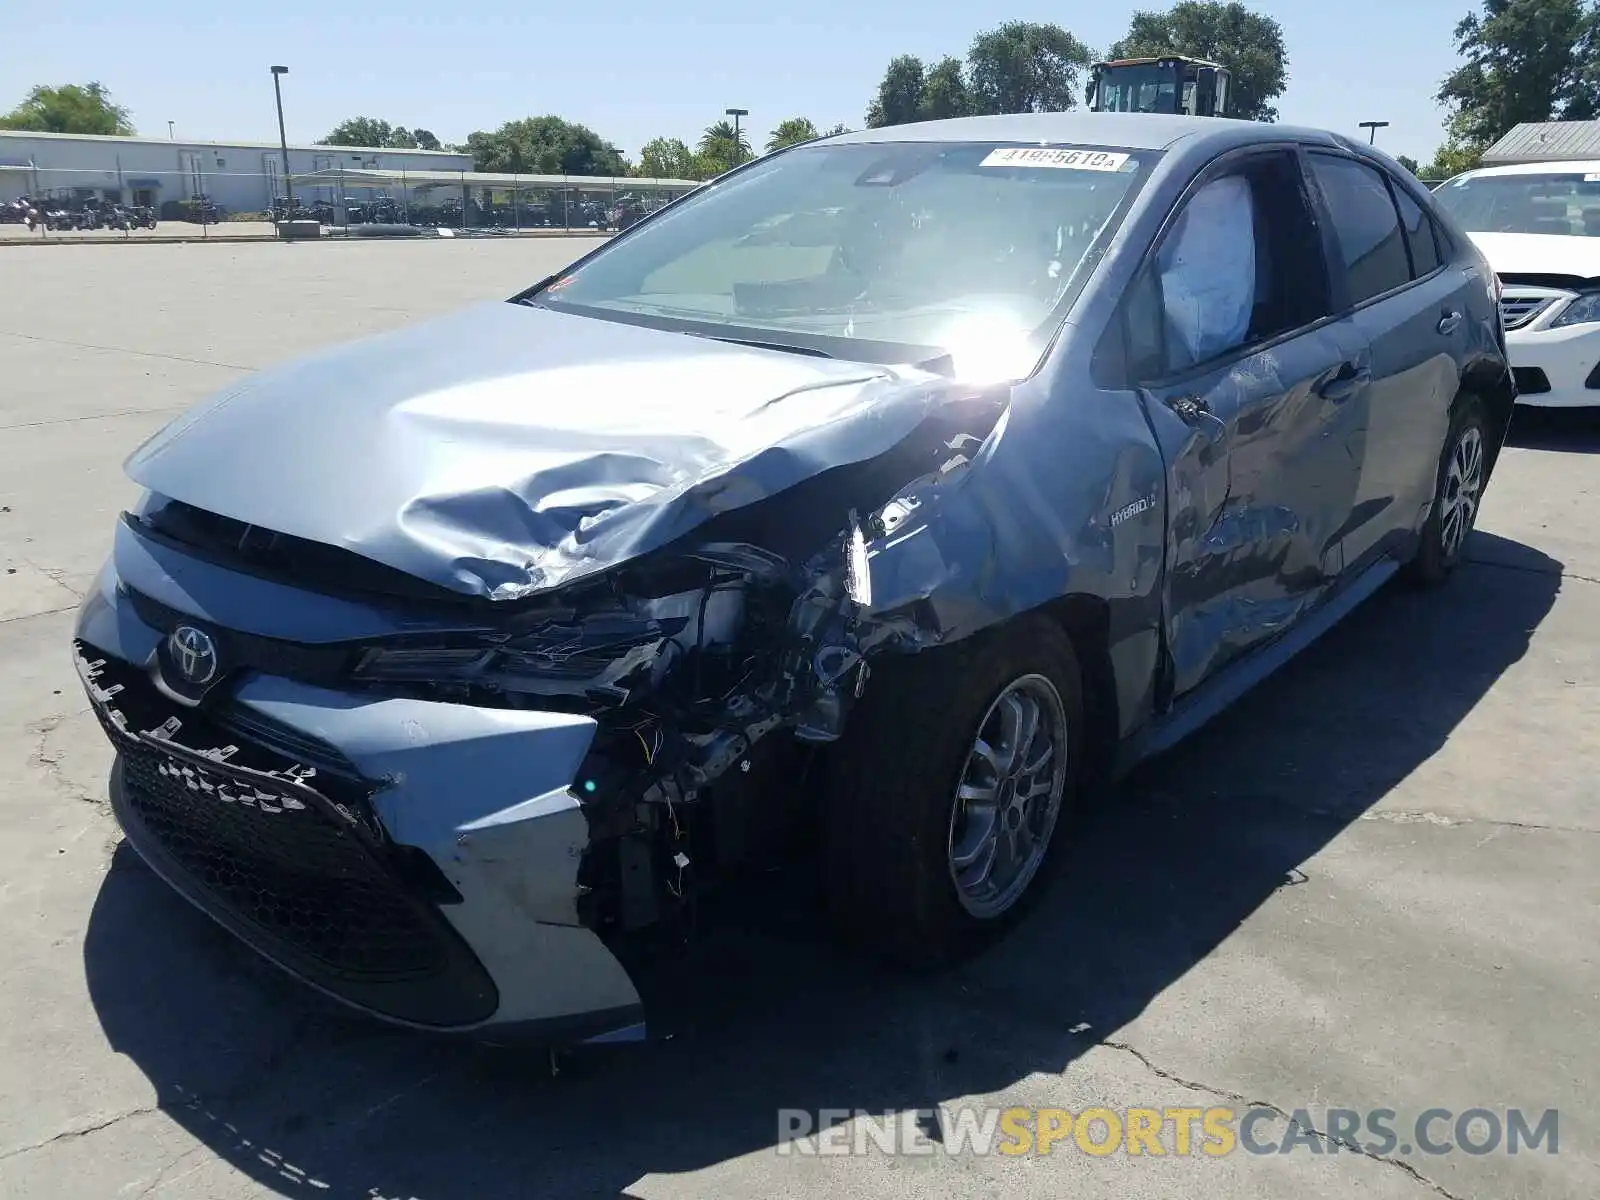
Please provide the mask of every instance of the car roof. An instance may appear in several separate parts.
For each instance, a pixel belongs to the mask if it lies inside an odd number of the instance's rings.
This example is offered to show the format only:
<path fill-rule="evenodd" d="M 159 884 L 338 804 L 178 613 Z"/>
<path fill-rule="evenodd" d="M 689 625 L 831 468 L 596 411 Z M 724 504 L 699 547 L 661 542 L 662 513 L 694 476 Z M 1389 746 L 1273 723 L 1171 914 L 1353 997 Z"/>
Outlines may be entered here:
<path fill-rule="evenodd" d="M 1326 131 L 1222 118 L 1129 113 L 1056 112 L 966 117 L 868 129 L 823 139 L 828 144 L 911 142 L 1003 142 L 1116 146 L 1137 150 L 1167 150 L 1181 141 L 1216 149 L 1257 141 L 1303 140 L 1345 145 L 1347 140 Z"/>
<path fill-rule="evenodd" d="M 1584 160 L 1559 160 L 1484 167 L 1465 172 L 1459 177 L 1492 177 L 1543 174 L 1600 173 L 1600 160 L 1588 159 Z"/>

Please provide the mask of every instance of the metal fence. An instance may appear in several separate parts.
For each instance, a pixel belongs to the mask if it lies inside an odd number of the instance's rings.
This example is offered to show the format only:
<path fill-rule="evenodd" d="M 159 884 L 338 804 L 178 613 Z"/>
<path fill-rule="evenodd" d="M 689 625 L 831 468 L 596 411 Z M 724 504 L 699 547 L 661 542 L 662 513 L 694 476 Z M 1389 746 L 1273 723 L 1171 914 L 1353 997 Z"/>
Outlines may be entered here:
<path fill-rule="evenodd" d="M 694 181 L 595 177 L 331 168 L 291 176 L 286 187 L 281 170 L 251 172 L 208 169 L 197 155 L 186 170 L 132 170 L 120 164 L 114 169 L 10 165 L 0 172 L 0 219 L 20 223 L 24 196 L 43 217 L 48 231 L 121 229 L 132 234 L 155 223 L 185 222 L 208 232 L 220 226 L 296 219 L 317 221 L 326 231 L 350 233 L 370 225 L 459 232 L 610 231 L 621 230 L 697 186 Z"/>

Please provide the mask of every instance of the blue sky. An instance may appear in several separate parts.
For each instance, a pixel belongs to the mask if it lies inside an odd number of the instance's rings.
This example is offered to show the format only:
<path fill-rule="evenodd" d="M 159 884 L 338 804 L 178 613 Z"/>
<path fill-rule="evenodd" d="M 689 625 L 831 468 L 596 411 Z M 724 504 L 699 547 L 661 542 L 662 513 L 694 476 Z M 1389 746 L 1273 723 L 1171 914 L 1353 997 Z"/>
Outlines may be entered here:
<path fill-rule="evenodd" d="M 794 114 L 858 127 L 886 62 L 896 53 L 963 54 L 974 33 L 1006 19 L 1055 21 L 1099 51 L 1124 32 L 1132 7 L 1162 7 L 1158 0 L 1138 3 L 959 5 L 947 0 L 818 0 L 777 6 L 740 0 L 520 4 L 513 0 L 266 1 L 245 5 L 185 0 L 141 0 L 133 4 L 27 4 L 7 20 L 0 64 L 0 110 L 10 108 L 36 83 L 102 81 L 131 111 L 141 134 L 165 134 L 172 119 L 180 136 L 211 139 L 276 140 L 269 64 L 286 63 L 285 106 L 290 141 L 313 141 L 346 116 L 367 115 L 431 129 L 448 143 L 513 118 L 550 112 L 584 122 L 632 155 L 653 135 L 694 138 L 729 105 L 747 108 L 758 145 L 777 121 Z M 1285 29 L 1291 81 L 1278 106 L 1285 121 L 1354 131 L 1362 119 L 1388 119 L 1380 144 L 1426 161 L 1440 139 L 1440 112 L 1430 97 L 1455 61 L 1450 34 L 1471 0 L 1302 2 L 1270 10 Z"/>

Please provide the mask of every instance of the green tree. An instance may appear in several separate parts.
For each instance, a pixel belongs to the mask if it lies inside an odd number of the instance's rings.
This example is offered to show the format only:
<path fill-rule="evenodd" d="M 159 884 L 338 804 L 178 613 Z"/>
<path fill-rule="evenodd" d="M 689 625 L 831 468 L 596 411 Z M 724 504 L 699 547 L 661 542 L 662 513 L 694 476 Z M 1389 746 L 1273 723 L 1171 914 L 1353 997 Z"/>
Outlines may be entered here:
<path fill-rule="evenodd" d="M 32 88 L 23 102 L 8 114 L 0 117 L 0 129 L 20 131 L 132 136 L 135 132 L 128 109 L 114 103 L 108 90 L 97 81 L 84 85 L 68 84 L 57 86 L 38 85 Z"/>
<path fill-rule="evenodd" d="M 372 148 L 417 149 L 441 149 L 439 139 L 429 131 L 422 129 L 409 130 L 403 126 L 394 126 L 384 120 L 367 117 L 355 117 L 343 121 L 316 144 Z"/>
<path fill-rule="evenodd" d="M 1287 57 L 1282 28 L 1276 20 L 1250 10 L 1240 3 L 1211 0 L 1182 0 L 1167 12 L 1135 11 L 1127 34 L 1107 51 L 1107 58 L 1159 56 L 1168 52 L 1210 60 L 1228 68 L 1231 73 L 1232 114 L 1250 120 L 1275 121 L 1278 114 L 1272 102 L 1284 92 L 1287 81 Z"/>
<path fill-rule="evenodd" d="M 878 89 L 878 93 L 866 112 L 866 124 L 870 129 L 910 123 L 921 119 L 923 95 L 926 81 L 923 63 L 917 56 L 902 55 L 890 60 Z"/>
<path fill-rule="evenodd" d="M 1455 114 L 1446 123 L 1446 141 L 1436 151 L 1432 160 L 1422 172 L 1422 177 L 1437 180 L 1447 179 L 1481 165 L 1482 154 L 1488 145 L 1479 144 L 1464 131 L 1460 114 Z"/>
<path fill-rule="evenodd" d="M 926 72 L 919 105 L 920 119 L 935 120 L 970 115 L 973 111 L 973 104 L 961 60 L 947 55 Z"/>
<path fill-rule="evenodd" d="M 367 117 L 354 117 L 341 122 L 326 136 L 318 140 L 317 144 L 358 147 L 386 147 L 396 131 L 388 121 Z"/>
<path fill-rule="evenodd" d="M 983 114 L 1061 111 L 1075 107 L 1079 73 L 1087 68 L 1092 56 L 1088 48 L 1069 32 L 1057 25 L 1010 21 L 977 36 L 968 51 L 966 83 L 972 99 L 973 111 Z"/>
<path fill-rule="evenodd" d="M 842 123 L 838 123 L 828 129 L 823 131 L 820 136 L 825 137 L 831 137 L 853 132 L 849 127 Z"/>
<path fill-rule="evenodd" d="M 1465 17 L 1454 29 L 1455 46 L 1464 60 L 1442 83 L 1435 98 L 1449 110 L 1448 142 L 1441 152 L 1450 163 L 1472 160 L 1519 123 L 1592 118 L 1600 111 L 1600 19 L 1591 0 L 1484 0 L 1481 10 Z"/>
<path fill-rule="evenodd" d="M 812 121 L 803 117 L 794 117 L 781 122 L 772 133 L 766 144 L 766 149 L 770 151 L 812 140 L 819 136 L 817 129 Z"/>
<path fill-rule="evenodd" d="M 641 177 L 654 178 L 699 179 L 700 164 L 694 153 L 681 139 L 658 137 L 646 143 L 641 149 L 637 171 Z"/>
<path fill-rule="evenodd" d="M 718 120 L 705 130 L 696 148 L 706 177 L 722 174 L 748 159 L 751 153 L 748 139 L 743 129 L 737 129 L 729 120 Z"/>
<path fill-rule="evenodd" d="M 1420 175 L 1421 168 L 1417 160 L 1406 155 L 1398 155 L 1395 160 L 1408 171 L 1414 175 Z"/>
<path fill-rule="evenodd" d="M 619 176 L 627 173 L 627 165 L 620 151 L 584 125 L 567 121 L 553 114 L 508 122 L 492 132 L 478 131 L 469 135 L 464 149 L 473 156 L 475 170 L 486 172 L 597 176 Z"/>

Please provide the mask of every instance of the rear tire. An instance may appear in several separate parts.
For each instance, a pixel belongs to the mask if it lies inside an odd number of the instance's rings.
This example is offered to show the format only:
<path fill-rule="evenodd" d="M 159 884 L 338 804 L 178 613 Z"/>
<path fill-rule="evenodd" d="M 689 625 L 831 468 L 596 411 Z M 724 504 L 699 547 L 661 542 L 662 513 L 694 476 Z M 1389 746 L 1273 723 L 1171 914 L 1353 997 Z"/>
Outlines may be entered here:
<path fill-rule="evenodd" d="M 937 967 L 978 951 L 1009 929 L 1036 899 L 1077 805 L 1086 756 L 1082 673 L 1070 639 L 1055 622 L 1033 616 L 945 648 L 901 659 L 881 660 L 831 762 L 823 856 L 824 884 L 831 916 L 841 935 L 872 952 L 911 967 Z"/>
<path fill-rule="evenodd" d="M 1467 540 L 1472 532 L 1486 485 L 1492 450 L 1485 406 L 1474 397 L 1463 397 L 1455 411 L 1437 467 L 1435 493 L 1431 510 L 1421 532 L 1421 543 L 1414 558 L 1402 568 L 1402 578 L 1417 587 L 1438 587 L 1446 581 L 1460 563 Z"/>

